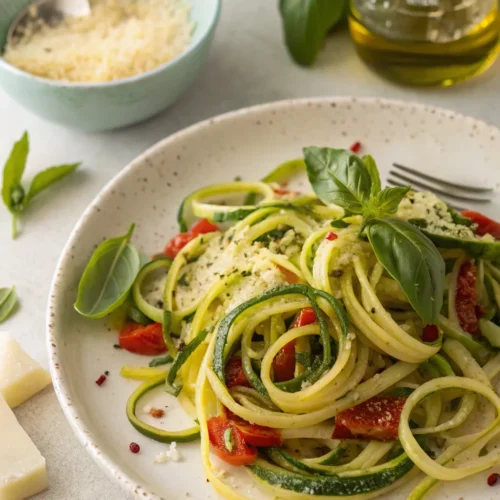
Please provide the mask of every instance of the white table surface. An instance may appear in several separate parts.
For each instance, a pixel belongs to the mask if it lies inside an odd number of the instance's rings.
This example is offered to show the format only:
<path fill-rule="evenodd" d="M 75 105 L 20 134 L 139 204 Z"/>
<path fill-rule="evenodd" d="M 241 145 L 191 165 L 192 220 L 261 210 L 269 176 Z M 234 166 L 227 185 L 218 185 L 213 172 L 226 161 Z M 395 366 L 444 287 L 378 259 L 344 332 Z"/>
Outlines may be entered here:
<path fill-rule="evenodd" d="M 500 126 L 500 61 L 482 76 L 454 88 L 425 90 L 400 87 L 383 80 L 366 68 L 356 55 L 345 29 L 333 35 L 314 68 L 304 69 L 294 65 L 288 57 L 283 44 L 276 0 L 227 0 L 224 5 L 220 24 L 209 60 L 194 86 L 179 103 L 156 118 L 140 125 L 112 133 L 86 134 L 65 129 L 41 120 L 12 101 L 0 91 L 0 163 L 4 161 L 13 143 L 27 129 L 31 135 L 31 149 L 27 177 L 47 166 L 80 160 L 84 163 L 80 171 L 37 200 L 21 219 L 22 235 L 15 241 L 10 240 L 10 215 L 0 206 L 0 286 L 16 285 L 21 304 L 18 312 L 1 327 L 16 337 L 30 354 L 47 367 L 44 324 L 48 292 L 53 272 L 62 248 L 81 213 L 105 184 L 139 153 L 166 136 L 193 123 L 230 110 L 270 101 L 307 96 L 346 95 L 387 97 L 427 103 L 458 110 Z M 59 407 L 55 394 L 51 387 L 15 411 L 19 420 L 47 459 L 50 488 L 36 499 L 115 500 L 128 498 L 93 462 L 75 438 Z"/>

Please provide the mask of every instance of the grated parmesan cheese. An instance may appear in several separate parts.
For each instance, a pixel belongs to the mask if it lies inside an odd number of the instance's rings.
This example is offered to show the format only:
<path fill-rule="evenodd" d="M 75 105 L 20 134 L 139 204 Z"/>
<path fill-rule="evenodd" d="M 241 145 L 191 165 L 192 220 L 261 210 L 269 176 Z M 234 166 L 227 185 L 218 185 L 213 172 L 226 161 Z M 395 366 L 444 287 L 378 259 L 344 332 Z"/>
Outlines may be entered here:
<path fill-rule="evenodd" d="M 158 464 L 167 462 L 169 459 L 175 462 L 179 462 L 182 458 L 180 451 L 177 448 L 177 442 L 172 442 L 169 447 L 168 451 L 164 451 L 159 453 L 154 459 L 154 463 L 158 463 Z"/>
<path fill-rule="evenodd" d="M 55 27 L 44 24 L 36 17 L 26 27 L 22 35 L 6 46 L 4 56 L 5 61 L 20 69 L 44 78 L 74 82 L 103 82 L 128 78 L 151 70 L 173 59 L 185 51 L 190 43 L 194 25 L 190 18 L 190 6 L 178 0 L 94 0 L 90 16 L 75 18 L 68 17 Z"/>

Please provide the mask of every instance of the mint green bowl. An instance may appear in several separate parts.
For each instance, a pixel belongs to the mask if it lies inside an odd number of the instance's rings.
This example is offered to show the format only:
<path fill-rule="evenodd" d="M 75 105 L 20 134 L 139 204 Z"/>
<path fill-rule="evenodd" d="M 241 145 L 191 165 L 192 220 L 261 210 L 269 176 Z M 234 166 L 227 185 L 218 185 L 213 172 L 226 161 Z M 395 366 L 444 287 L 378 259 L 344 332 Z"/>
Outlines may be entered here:
<path fill-rule="evenodd" d="M 41 117 L 68 127 L 94 132 L 114 129 L 140 122 L 157 114 L 175 102 L 193 82 L 207 57 L 219 17 L 222 0 L 190 0 L 192 7 L 191 16 L 195 24 L 192 42 L 189 48 L 175 59 L 153 70 L 134 77 L 112 82 L 98 83 L 70 83 L 40 78 L 20 70 L 7 63 L 0 56 L 0 85 L 4 91 L 19 103 Z M 0 47 L 4 46 L 8 28 L 12 20 L 31 0 L 0 0 Z"/>

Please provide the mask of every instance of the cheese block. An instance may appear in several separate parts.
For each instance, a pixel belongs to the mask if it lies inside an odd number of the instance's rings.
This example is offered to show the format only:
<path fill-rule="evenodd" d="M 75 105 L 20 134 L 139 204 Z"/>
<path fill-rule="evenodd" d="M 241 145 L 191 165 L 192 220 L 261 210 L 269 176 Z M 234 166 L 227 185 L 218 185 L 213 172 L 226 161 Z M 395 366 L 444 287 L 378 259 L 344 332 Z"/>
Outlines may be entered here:
<path fill-rule="evenodd" d="M 0 394 L 0 443 L 2 443 L 2 450 L 0 454 L 0 500 L 21 500 L 36 494 L 45 489 L 48 485 L 45 464 L 45 460 L 35 445 L 17 421 L 16 417 L 2 396 Z"/>
<path fill-rule="evenodd" d="M 32 359 L 8 333 L 4 332 L 0 332 L 0 393 L 11 408 L 18 406 L 51 383 L 50 374 L 38 363 Z"/>

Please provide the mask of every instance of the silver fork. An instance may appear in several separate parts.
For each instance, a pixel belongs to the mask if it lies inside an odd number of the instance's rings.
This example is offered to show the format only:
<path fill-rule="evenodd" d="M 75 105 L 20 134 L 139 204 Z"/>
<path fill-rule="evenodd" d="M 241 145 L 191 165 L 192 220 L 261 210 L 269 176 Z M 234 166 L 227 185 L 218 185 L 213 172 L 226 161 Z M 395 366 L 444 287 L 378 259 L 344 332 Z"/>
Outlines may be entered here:
<path fill-rule="evenodd" d="M 411 186 L 415 189 L 429 191 L 440 196 L 445 198 L 445 201 L 452 200 L 449 205 L 456 210 L 461 211 L 468 207 L 457 206 L 455 202 L 491 203 L 491 198 L 489 195 L 493 192 L 493 188 L 469 186 L 440 179 L 419 171 L 402 165 L 397 163 L 393 163 L 387 179 L 387 183 L 394 186 Z"/>

